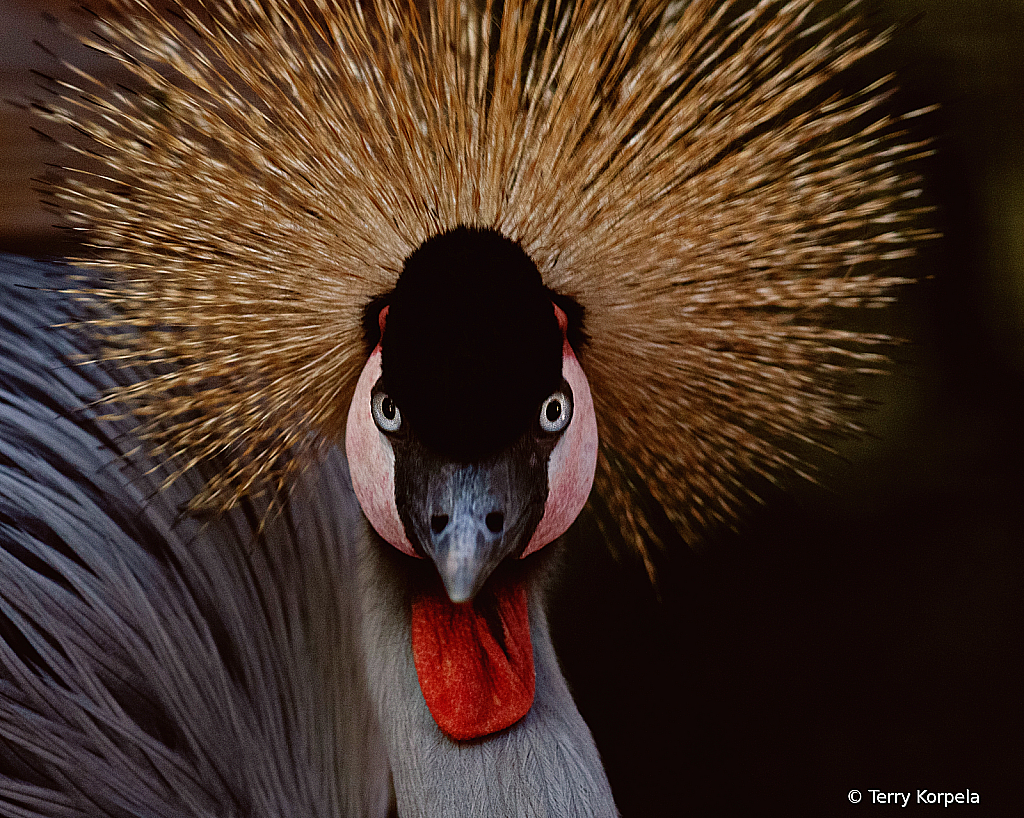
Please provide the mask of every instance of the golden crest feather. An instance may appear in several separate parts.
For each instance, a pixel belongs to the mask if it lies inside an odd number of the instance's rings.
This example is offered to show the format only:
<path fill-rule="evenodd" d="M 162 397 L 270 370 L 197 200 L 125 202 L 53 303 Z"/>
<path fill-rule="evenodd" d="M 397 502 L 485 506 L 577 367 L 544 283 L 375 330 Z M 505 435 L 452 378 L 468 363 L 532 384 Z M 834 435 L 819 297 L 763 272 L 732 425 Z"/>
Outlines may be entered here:
<path fill-rule="evenodd" d="M 847 413 L 858 402 L 841 387 L 840 372 L 878 367 L 885 338 L 814 323 L 827 308 L 881 305 L 903 279 L 879 274 L 879 264 L 905 256 L 924 232 L 914 227 L 916 180 L 904 167 L 923 147 L 902 137 L 899 121 L 881 112 L 889 80 L 852 93 L 834 92 L 833 78 L 880 45 L 848 11 L 822 20 L 817 0 L 713 2 L 510 0 L 483 4 L 437 0 L 424 16 L 410 0 L 212 1 L 165 19 L 144 0 L 118 0 L 115 14 L 98 22 L 92 44 L 122 63 L 137 79 L 132 91 L 95 82 L 64 83 L 51 117 L 87 132 L 104 170 L 70 176 L 56 193 L 72 224 L 85 228 L 98 254 L 80 263 L 110 271 L 110 286 L 99 294 L 109 317 L 98 320 L 119 342 L 111 357 L 158 373 L 107 398 L 134 408 L 157 447 L 186 468 L 212 456 L 224 461 L 198 502 L 221 509 L 263 484 L 281 484 L 321 446 L 341 440 L 348 401 L 365 357 L 360 324 L 368 301 L 392 289 L 406 257 L 428 237 L 461 224 L 495 228 L 524 247 L 551 288 L 583 305 L 588 343 L 579 353 L 594 395 L 602 445 L 596 484 L 638 546 L 651 534 L 649 522 L 625 499 L 639 479 L 687 539 L 713 520 L 728 519 L 751 471 L 768 477 L 799 466 L 792 444 L 856 428 Z"/>

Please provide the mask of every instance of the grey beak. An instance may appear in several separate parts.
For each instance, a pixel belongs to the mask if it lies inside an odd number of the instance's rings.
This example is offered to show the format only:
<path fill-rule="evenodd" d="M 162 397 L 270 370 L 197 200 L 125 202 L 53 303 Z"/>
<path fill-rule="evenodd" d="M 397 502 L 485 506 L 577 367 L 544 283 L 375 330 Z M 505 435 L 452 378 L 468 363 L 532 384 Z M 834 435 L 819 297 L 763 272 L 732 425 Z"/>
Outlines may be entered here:
<path fill-rule="evenodd" d="M 479 505 L 470 498 L 458 498 L 450 514 L 437 514 L 432 516 L 431 535 L 428 549 L 452 603 L 466 602 L 475 596 L 495 568 L 508 553 L 510 549 L 504 546 L 504 515 L 501 511 L 477 512 L 473 507 Z"/>
<path fill-rule="evenodd" d="M 410 539 L 424 555 L 432 561 L 453 604 L 464 603 L 474 598 L 503 560 L 522 550 L 543 516 L 547 491 L 546 462 L 538 458 L 531 459 L 518 447 L 512 446 L 484 460 L 468 463 L 453 462 L 424 450 L 407 467 L 417 478 L 396 480 L 396 502 Z"/>

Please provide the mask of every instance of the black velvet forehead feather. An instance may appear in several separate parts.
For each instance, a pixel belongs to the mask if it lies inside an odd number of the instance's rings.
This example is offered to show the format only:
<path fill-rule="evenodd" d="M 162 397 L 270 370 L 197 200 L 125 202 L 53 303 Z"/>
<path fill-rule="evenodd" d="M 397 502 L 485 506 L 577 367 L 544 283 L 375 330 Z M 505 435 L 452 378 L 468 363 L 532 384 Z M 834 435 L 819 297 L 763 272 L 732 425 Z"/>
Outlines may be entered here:
<path fill-rule="evenodd" d="M 384 385 L 421 441 L 439 453 L 464 461 L 487 455 L 517 438 L 528 428 L 541 402 L 560 385 L 563 341 L 552 304 L 552 295 L 544 286 L 538 269 L 522 248 L 496 231 L 460 227 L 428 239 L 409 256 L 393 292 L 386 299 L 389 309 L 382 345 L 382 377 Z"/>

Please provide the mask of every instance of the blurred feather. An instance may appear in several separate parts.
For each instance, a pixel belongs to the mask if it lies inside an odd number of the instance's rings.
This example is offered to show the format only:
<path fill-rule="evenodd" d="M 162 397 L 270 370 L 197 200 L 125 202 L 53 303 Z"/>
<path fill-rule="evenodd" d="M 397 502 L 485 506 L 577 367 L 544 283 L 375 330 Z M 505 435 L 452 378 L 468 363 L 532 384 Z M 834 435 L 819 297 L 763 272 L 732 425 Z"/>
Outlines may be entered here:
<path fill-rule="evenodd" d="M 341 457 L 335 453 L 295 489 L 304 511 L 280 516 L 256 540 L 260 512 L 247 503 L 227 515 L 203 523 L 180 512 L 201 484 L 193 474 L 160 491 L 165 468 L 143 456 L 126 454 L 138 446 L 130 421 L 101 421 L 89 402 L 127 376 L 124 371 L 72 364 L 85 352 L 80 335 L 50 328 L 75 317 L 66 300 L 51 289 L 66 284 L 67 268 L 33 265 L 5 256 L 0 264 L 4 294 L 0 307 L 0 573 L 0 773 L 0 812 L 4 815 L 382 815 L 388 803 L 388 767 L 368 701 L 357 636 L 352 541 L 366 531 Z"/>
<path fill-rule="evenodd" d="M 491 227 L 523 245 L 552 289 L 582 304 L 588 341 L 580 357 L 593 387 L 603 448 L 597 483 L 631 542 L 643 552 L 655 529 L 631 498 L 628 479 L 639 480 L 691 543 L 712 523 L 730 520 L 754 476 L 806 471 L 796 449 L 862 430 L 850 415 L 863 401 L 850 391 L 847 373 L 878 370 L 888 337 L 836 327 L 833 307 L 884 306 L 903 279 L 885 271 L 921 240 L 917 180 L 908 165 L 926 146 L 906 137 L 902 118 L 885 112 L 890 79 L 850 92 L 836 78 L 883 43 L 886 35 L 869 35 L 849 9 L 822 19 L 814 0 L 744 5 L 696 0 L 690 3 L 437 2 L 426 15 L 397 0 L 358 5 L 333 2 L 201 4 L 165 19 L 145 2 L 124 1 L 88 41 L 134 75 L 136 87 L 110 86 L 83 73 L 56 85 L 48 116 L 88 134 L 102 170 L 69 174 L 53 191 L 72 226 L 85 230 L 96 252 L 81 262 L 110 272 L 110 283 L 99 291 L 113 360 L 161 365 L 160 375 L 112 389 L 106 396 L 146 420 L 142 435 L 184 468 L 216 454 L 225 456 L 194 504 L 222 510 L 261 486 L 285 487 L 296 469 L 342 435 L 348 403 L 364 354 L 358 338 L 365 305 L 392 288 L 405 258 L 429 236 L 461 224 Z"/>

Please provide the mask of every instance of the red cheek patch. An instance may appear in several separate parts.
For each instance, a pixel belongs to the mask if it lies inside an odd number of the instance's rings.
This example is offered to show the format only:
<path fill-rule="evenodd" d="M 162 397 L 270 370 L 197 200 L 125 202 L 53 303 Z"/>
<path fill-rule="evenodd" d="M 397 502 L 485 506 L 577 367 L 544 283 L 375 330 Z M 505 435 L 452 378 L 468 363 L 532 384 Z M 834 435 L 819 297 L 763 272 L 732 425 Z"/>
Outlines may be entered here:
<path fill-rule="evenodd" d="M 428 707 L 439 728 L 451 738 L 461 740 L 479 738 L 509 727 L 525 716 L 532 705 L 535 692 L 535 672 L 529 621 L 526 589 L 521 581 L 498 581 L 497 576 L 471 601 L 457 605 L 449 600 L 440 581 L 414 598 L 412 605 L 412 649 L 420 687 Z"/>
<path fill-rule="evenodd" d="M 370 405 L 371 392 L 381 373 L 381 350 L 379 344 L 369 358 L 359 378 L 349 411 L 346 429 L 346 451 L 354 490 L 362 510 L 376 532 L 390 544 L 407 554 L 417 556 L 406 534 L 398 512 L 395 497 L 394 466 L 394 453 L 389 442 L 373 421 Z"/>
<path fill-rule="evenodd" d="M 564 339 L 562 374 L 573 392 L 573 414 L 571 422 L 549 457 L 548 466 L 548 493 L 543 516 L 523 553 L 525 557 L 557 539 L 569 528 L 585 505 L 593 484 L 598 452 L 598 433 L 593 402 L 587 379 L 568 341 Z M 564 312 L 555 307 L 564 334 L 566 325 Z"/>

